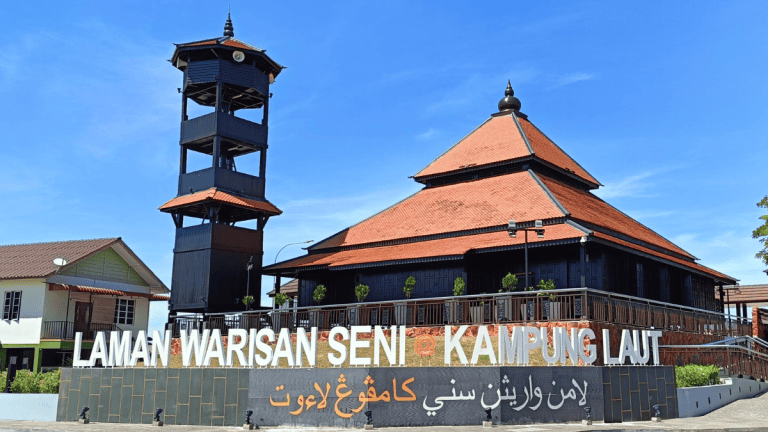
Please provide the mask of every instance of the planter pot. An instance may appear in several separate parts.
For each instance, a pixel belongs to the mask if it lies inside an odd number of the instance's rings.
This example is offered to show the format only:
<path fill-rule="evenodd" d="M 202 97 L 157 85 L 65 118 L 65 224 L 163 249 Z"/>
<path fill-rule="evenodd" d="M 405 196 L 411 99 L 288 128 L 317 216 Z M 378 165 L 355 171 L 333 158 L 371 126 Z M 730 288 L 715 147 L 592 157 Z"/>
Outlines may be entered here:
<path fill-rule="evenodd" d="M 455 300 L 446 300 L 445 305 L 445 318 L 447 322 L 452 324 L 459 322 L 461 317 L 461 305 Z"/>
<path fill-rule="evenodd" d="M 512 305 L 512 296 L 508 297 L 497 297 L 497 301 L 496 316 L 498 321 L 513 321 L 515 317 L 513 316 Z"/>
<path fill-rule="evenodd" d="M 482 323 L 483 321 L 483 311 L 484 307 L 482 306 L 473 306 L 475 307 L 470 307 L 470 311 L 471 321 L 474 323 Z"/>
<path fill-rule="evenodd" d="M 557 320 L 561 318 L 561 303 L 551 300 L 543 300 L 542 303 L 543 314 L 543 318 L 550 321 Z"/>
<path fill-rule="evenodd" d="M 359 306 L 352 306 L 354 307 L 349 307 L 347 308 L 348 316 L 348 322 L 350 326 L 354 325 L 358 325 L 359 321 L 359 314 L 360 310 Z"/>
<path fill-rule="evenodd" d="M 535 305 L 534 301 L 528 301 L 527 303 L 523 304 L 520 305 L 522 319 L 525 321 L 525 320 L 529 321 L 534 319 L 534 305 Z"/>
<path fill-rule="evenodd" d="M 394 307 L 395 313 L 395 321 L 397 325 L 408 325 L 408 311 L 407 306 L 405 302 L 397 302 Z"/>

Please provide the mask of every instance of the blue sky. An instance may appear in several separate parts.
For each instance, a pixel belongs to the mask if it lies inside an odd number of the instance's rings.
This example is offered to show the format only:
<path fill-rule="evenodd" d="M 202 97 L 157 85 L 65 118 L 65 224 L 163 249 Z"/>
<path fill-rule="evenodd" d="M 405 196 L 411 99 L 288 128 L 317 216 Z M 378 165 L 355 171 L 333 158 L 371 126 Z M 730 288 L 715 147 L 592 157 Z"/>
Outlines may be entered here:
<path fill-rule="evenodd" d="M 740 279 L 742 284 L 767 283 L 751 231 L 759 224 L 757 202 L 768 193 L 765 177 L 768 158 L 768 85 L 766 2 L 411 2 L 231 2 L 235 37 L 263 48 L 286 68 L 272 87 L 266 196 L 285 212 L 269 221 L 265 233 L 265 263 L 273 262 L 278 249 L 287 243 L 325 238 L 420 189 L 409 177 L 495 112 L 508 78 L 531 120 L 605 185 L 597 194 L 701 259 L 701 263 Z M 0 244 L 120 236 L 170 286 L 174 230 L 171 218 L 156 208 L 176 194 L 181 73 L 166 63 L 178 43 L 222 35 L 228 2 L 157 1 L 147 2 L 38 2 L 6 3 L 0 18 L 0 81 L 2 144 Z M 153 305 L 152 327 L 164 321 L 164 304 Z M 257 161 L 246 158 L 237 169 L 256 173 Z M 283 250 L 280 260 L 304 253 L 297 245 Z M 190 163 L 201 167 L 208 160 L 192 158 Z"/>

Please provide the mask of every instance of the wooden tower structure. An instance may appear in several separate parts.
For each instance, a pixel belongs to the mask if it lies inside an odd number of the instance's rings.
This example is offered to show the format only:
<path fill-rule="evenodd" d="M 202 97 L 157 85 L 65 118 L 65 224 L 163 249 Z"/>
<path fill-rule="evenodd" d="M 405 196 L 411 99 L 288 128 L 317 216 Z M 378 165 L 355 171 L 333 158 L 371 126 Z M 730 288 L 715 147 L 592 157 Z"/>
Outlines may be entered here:
<path fill-rule="evenodd" d="M 181 109 L 180 159 L 177 196 L 160 207 L 161 211 L 171 214 L 176 227 L 170 308 L 172 316 L 177 312 L 207 313 L 244 310 L 241 299 L 248 294 L 259 300 L 261 292 L 261 267 L 263 251 L 263 230 L 269 218 L 282 212 L 265 198 L 265 183 L 270 85 L 283 68 L 259 48 L 235 39 L 231 20 L 228 15 L 223 37 L 209 39 L 176 45 L 171 63 L 183 73 Z M 259 173 L 255 175 L 239 172 L 236 168 L 237 157 L 259 152 Z M 210 157 L 210 167 L 191 172 L 187 171 L 187 157 L 190 150 Z M 187 114 L 188 101 L 214 109 L 210 113 L 190 119 Z M 237 115 L 242 110 L 262 110 L 262 123 L 252 122 Z M 255 221 L 255 227 L 235 226 L 246 221 Z"/>

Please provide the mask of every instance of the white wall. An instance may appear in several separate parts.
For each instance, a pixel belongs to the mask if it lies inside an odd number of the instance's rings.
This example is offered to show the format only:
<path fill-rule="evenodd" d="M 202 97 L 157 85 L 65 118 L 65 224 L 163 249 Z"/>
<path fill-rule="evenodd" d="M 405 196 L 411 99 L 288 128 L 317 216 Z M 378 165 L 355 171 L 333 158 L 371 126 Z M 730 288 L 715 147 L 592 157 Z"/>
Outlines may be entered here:
<path fill-rule="evenodd" d="M 703 415 L 737 400 L 753 397 L 768 390 L 768 383 L 760 382 L 755 380 L 744 378 L 730 378 L 726 380 L 726 384 L 707 386 L 683 388 L 678 388 L 677 391 L 679 418 L 695 417 Z"/>
<path fill-rule="evenodd" d="M 8 394 L 2 393 L 0 396 L 0 420 L 17 420 L 38 421 L 55 422 L 56 418 L 58 399 L 58 394 Z"/>
<path fill-rule="evenodd" d="M 0 344 L 38 344 L 40 340 L 42 321 L 44 310 L 46 287 L 43 279 L 21 279 L 19 280 L 0 280 L 0 301 L 4 301 L 6 291 L 22 291 L 21 306 L 19 320 L 0 320 Z"/>

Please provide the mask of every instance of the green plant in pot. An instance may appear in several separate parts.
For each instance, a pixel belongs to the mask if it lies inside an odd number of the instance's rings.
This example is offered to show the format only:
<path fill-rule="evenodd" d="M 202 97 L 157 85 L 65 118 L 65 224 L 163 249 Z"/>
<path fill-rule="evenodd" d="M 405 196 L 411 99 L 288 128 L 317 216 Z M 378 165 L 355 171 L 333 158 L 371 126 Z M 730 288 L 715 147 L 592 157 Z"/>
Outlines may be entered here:
<path fill-rule="evenodd" d="M 542 291 L 537 294 L 540 296 L 544 296 L 549 297 L 550 300 L 555 300 L 557 296 L 554 292 L 546 292 L 551 291 L 555 289 L 555 282 L 551 279 L 545 280 L 547 281 L 542 280 L 537 284 L 537 288 Z"/>
<path fill-rule="evenodd" d="M 405 284 L 403 288 L 403 291 L 406 297 L 406 298 L 410 298 L 413 292 L 415 287 L 416 281 L 415 277 L 411 275 L 406 279 Z"/>
<path fill-rule="evenodd" d="M 509 273 L 502 279 L 502 285 L 503 289 L 499 290 L 500 293 L 505 292 L 510 292 L 515 290 L 518 282 L 517 276 Z"/>
<path fill-rule="evenodd" d="M 284 293 L 277 293 L 274 298 L 275 304 L 278 308 L 282 307 L 288 300 L 288 296 Z"/>
<path fill-rule="evenodd" d="M 317 285 L 313 293 L 313 299 L 315 303 L 320 304 L 324 299 L 326 295 L 326 288 L 324 285 L 320 284 L 321 285 Z"/>
<path fill-rule="evenodd" d="M 356 299 L 357 297 L 358 302 L 363 302 L 368 295 L 370 291 L 370 290 L 369 286 L 361 284 L 359 284 L 354 288 Z"/>
<path fill-rule="evenodd" d="M 461 277 L 457 277 L 454 281 L 453 295 L 456 296 L 460 296 L 464 295 L 466 284 L 463 278 Z"/>
<path fill-rule="evenodd" d="M 242 302 L 245 306 L 247 311 L 248 310 L 250 309 L 250 305 L 254 302 L 254 297 L 252 296 L 244 296 L 242 300 Z"/>

